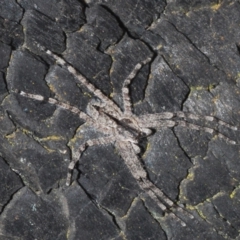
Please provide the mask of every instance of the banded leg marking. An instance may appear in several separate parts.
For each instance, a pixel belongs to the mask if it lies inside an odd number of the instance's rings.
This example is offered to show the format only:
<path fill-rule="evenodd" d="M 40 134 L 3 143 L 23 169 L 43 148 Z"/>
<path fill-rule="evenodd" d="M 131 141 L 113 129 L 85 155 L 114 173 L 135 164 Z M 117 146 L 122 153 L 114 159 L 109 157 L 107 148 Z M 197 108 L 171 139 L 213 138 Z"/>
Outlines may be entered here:
<path fill-rule="evenodd" d="M 134 68 L 132 71 L 124 81 L 123 85 L 122 94 L 124 109 L 124 114 L 127 115 L 131 115 L 132 113 L 132 106 L 129 94 L 129 85 L 134 77 L 136 76 L 138 72 L 142 67 L 144 65 L 151 61 L 151 58 L 147 58 L 146 60 L 141 63 L 138 63 Z"/>
<path fill-rule="evenodd" d="M 76 164 L 79 160 L 82 154 L 86 149 L 88 147 L 96 145 L 103 145 L 107 144 L 112 143 L 114 142 L 115 138 L 111 136 L 112 137 L 105 137 L 93 139 L 91 139 L 80 145 L 80 146 L 76 152 L 72 152 L 72 159 L 68 167 L 68 171 L 69 169 L 67 176 L 66 185 L 69 186 L 71 182 L 72 174 L 72 172 Z"/>
<path fill-rule="evenodd" d="M 174 207 L 178 210 L 179 208 L 181 212 L 185 212 L 181 207 L 177 205 L 171 200 L 159 189 L 151 182 L 147 179 L 147 174 L 145 170 L 141 164 L 138 158 L 134 152 L 133 148 L 131 148 L 131 144 L 127 142 L 117 142 L 117 147 L 121 149 L 120 154 L 134 177 L 137 181 L 141 189 L 146 192 L 149 197 L 159 206 L 162 211 L 167 212 L 168 209 L 161 201 L 165 202 L 169 207 Z M 185 224 L 176 214 L 172 213 L 171 214 L 171 215 L 180 220 L 182 225 L 182 226 L 186 226 L 186 222 Z M 193 218 L 193 216 L 187 212 L 186 213 L 190 218 Z"/>
<path fill-rule="evenodd" d="M 221 133 L 211 128 L 205 127 L 200 126 L 195 124 L 189 123 L 185 121 L 176 121 L 176 126 L 178 126 L 187 127 L 187 128 L 199 131 L 203 131 L 207 133 L 214 134 L 221 139 L 222 139 L 228 143 L 232 144 L 233 145 L 237 144 L 236 143 L 236 141 L 230 139 Z"/>
<path fill-rule="evenodd" d="M 119 107 L 92 84 L 81 74 L 74 68 L 62 58 L 53 53 L 49 50 L 47 50 L 46 53 L 55 59 L 57 63 L 64 67 L 82 84 L 90 91 L 96 96 L 113 108 L 116 112 L 115 115 L 117 115 L 121 114 L 121 111 Z"/>
<path fill-rule="evenodd" d="M 199 119 L 197 115 L 190 114 L 182 112 L 171 113 L 169 112 L 164 112 L 166 113 L 154 114 L 149 114 L 142 116 L 139 117 L 139 126 L 141 127 L 164 128 L 168 127 L 169 128 L 177 126 L 180 126 L 199 131 L 203 131 L 212 134 L 214 134 L 228 143 L 235 145 L 236 143 L 237 145 L 236 141 L 232 140 L 220 132 L 212 128 L 207 127 L 203 127 L 197 124 L 187 122 L 187 118 L 192 119 L 198 120 Z M 220 126 L 224 126 L 229 128 L 234 131 L 238 130 L 238 128 L 229 124 L 226 123 L 213 117 L 208 116 L 206 117 L 200 117 L 203 119 L 209 121 L 213 121 L 215 120 L 219 127 Z M 183 118 L 183 120 L 175 120 L 174 117 Z"/>
<path fill-rule="evenodd" d="M 168 112 L 149 114 L 139 116 L 139 118 L 143 125 L 144 124 L 150 124 L 152 120 L 153 122 L 163 120 L 170 120 L 176 118 L 181 118 L 186 121 L 188 120 L 186 119 L 197 120 L 202 120 L 210 122 L 214 122 L 217 126 L 217 127 L 222 126 L 224 126 L 232 130 L 237 131 L 238 129 L 238 127 L 234 126 L 223 121 L 218 119 L 218 118 L 211 116 L 203 116 L 195 114 L 185 112 L 181 111 L 177 111 L 179 112 Z"/>
<path fill-rule="evenodd" d="M 77 108 L 68 104 L 64 103 L 52 98 L 44 98 L 44 96 L 40 95 L 27 93 L 23 91 L 19 91 L 21 92 L 19 93 L 21 96 L 29 98 L 34 100 L 41 101 L 45 101 L 51 104 L 56 106 L 67 110 L 75 114 L 79 115 L 80 118 L 85 120 L 86 121 L 90 119 L 90 117 L 88 115 L 81 111 Z"/>
<path fill-rule="evenodd" d="M 223 121 L 218 119 L 218 118 L 211 116 L 204 116 L 190 113 L 184 112 L 178 111 L 180 112 L 176 112 L 176 116 L 185 120 L 189 119 L 196 120 L 202 120 L 210 122 L 214 122 L 217 126 L 217 127 L 222 126 L 224 126 L 230 129 L 235 131 L 239 129 L 237 127 L 227 123 Z"/>
<path fill-rule="evenodd" d="M 178 216 L 174 212 L 170 212 L 170 208 L 173 210 L 181 212 L 183 214 L 184 214 L 191 219 L 194 219 L 194 216 L 175 203 L 166 196 L 160 189 L 156 187 L 153 183 L 146 179 L 142 179 L 142 181 L 138 181 L 139 185 L 142 189 L 143 191 L 147 193 L 149 197 L 153 200 L 164 213 L 179 221 L 184 228 L 186 225 L 186 223 Z M 166 203 L 169 207 L 167 207 L 158 199 L 160 199 Z"/>

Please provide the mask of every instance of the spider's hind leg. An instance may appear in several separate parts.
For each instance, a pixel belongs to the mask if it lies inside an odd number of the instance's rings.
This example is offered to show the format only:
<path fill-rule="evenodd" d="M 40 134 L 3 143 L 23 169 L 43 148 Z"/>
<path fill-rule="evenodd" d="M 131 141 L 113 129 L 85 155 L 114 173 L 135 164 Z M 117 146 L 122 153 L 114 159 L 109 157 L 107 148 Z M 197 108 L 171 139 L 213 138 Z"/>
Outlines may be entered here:
<path fill-rule="evenodd" d="M 175 203 L 169 198 L 158 188 L 151 182 L 147 179 L 142 179 L 142 181 L 139 181 L 139 184 L 143 190 L 147 193 L 150 198 L 155 201 L 160 208 L 165 214 L 169 215 L 176 220 L 181 222 L 181 225 L 185 228 L 186 224 L 183 218 L 194 219 L 194 216 L 182 207 L 179 205 Z"/>
<path fill-rule="evenodd" d="M 132 71 L 124 81 L 122 90 L 122 94 L 124 110 L 124 114 L 127 115 L 131 115 L 132 113 L 132 106 L 129 94 L 129 85 L 133 79 L 137 74 L 140 69 L 141 69 L 143 65 L 147 64 L 152 59 L 148 58 L 146 60 L 142 62 L 137 64 Z"/>

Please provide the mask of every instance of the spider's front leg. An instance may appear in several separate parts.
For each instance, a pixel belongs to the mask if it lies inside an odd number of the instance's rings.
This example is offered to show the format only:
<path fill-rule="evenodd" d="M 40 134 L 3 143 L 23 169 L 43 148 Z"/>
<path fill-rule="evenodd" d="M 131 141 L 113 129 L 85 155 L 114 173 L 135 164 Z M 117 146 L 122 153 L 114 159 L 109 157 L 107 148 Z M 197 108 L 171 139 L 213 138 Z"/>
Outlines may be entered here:
<path fill-rule="evenodd" d="M 68 187 L 71 183 L 72 173 L 74 168 L 76 164 L 79 160 L 82 154 L 86 149 L 88 147 L 96 145 L 106 145 L 114 142 L 115 140 L 116 139 L 112 136 L 108 137 L 105 137 L 93 139 L 88 140 L 84 143 L 76 150 L 78 151 L 72 151 L 72 159 L 68 167 L 68 172 L 67 177 L 66 184 Z"/>
<path fill-rule="evenodd" d="M 89 116 L 77 108 L 78 107 L 72 106 L 70 105 L 57 100 L 53 98 L 45 98 L 44 96 L 36 94 L 27 93 L 23 91 L 14 90 L 16 91 L 14 92 L 26 98 L 28 98 L 39 101 L 40 102 L 47 102 L 52 105 L 56 105 L 55 106 L 69 111 L 75 114 L 76 114 L 82 119 L 86 121 L 87 121 L 91 118 Z"/>
<path fill-rule="evenodd" d="M 55 59 L 57 63 L 68 70 L 75 78 L 79 83 L 83 85 L 91 92 L 110 108 L 112 110 L 111 112 L 115 115 L 117 116 L 122 113 L 121 112 L 120 108 L 103 93 L 98 89 L 91 83 L 90 83 L 86 77 L 85 77 L 78 71 L 61 57 L 55 54 L 49 50 L 42 48 L 48 55 Z"/>
<path fill-rule="evenodd" d="M 136 76 L 139 71 L 143 66 L 151 61 L 151 58 L 147 58 L 146 60 L 142 62 L 137 64 L 132 71 L 124 81 L 122 91 L 122 95 L 124 110 L 124 114 L 125 116 L 129 116 L 132 115 L 132 106 L 129 94 L 129 86 L 131 82 Z"/>

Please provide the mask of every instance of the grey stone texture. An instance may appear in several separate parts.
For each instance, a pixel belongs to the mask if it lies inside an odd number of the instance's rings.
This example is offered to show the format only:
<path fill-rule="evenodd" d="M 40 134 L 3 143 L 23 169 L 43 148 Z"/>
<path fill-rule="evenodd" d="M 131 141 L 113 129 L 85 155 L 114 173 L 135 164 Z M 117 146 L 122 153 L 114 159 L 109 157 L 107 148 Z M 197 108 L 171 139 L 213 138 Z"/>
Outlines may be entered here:
<path fill-rule="evenodd" d="M 101 135 L 75 115 L 47 103 L 24 98 L 14 91 L 20 90 L 49 97 L 53 97 L 86 111 L 87 104 L 96 97 L 83 86 L 67 71 L 56 64 L 41 50 L 42 46 L 61 56 L 89 80 L 93 84 L 122 108 L 121 88 L 124 80 L 136 64 L 150 56 L 151 62 L 142 68 L 130 85 L 130 94 L 136 115 L 182 110 L 205 116 L 211 115 L 239 128 L 240 118 L 240 3 L 233 0 L 219 1 L 215 0 L 203 1 L 111 0 L 3 0 L 0 6 L 0 240 L 64 239 L 79 240 L 125 240 L 167 240 L 194 239 L 205 240 L 240 239 L 240 169 L 239 144 L 233 146 L 211 134 L 178 126 L 170 129 L 155 129 L 152 135 L 140 141 L 141 151 L 139 156 L 148 174 L 148 178 L 172 200 L 194 216 L 194 220 L 181 213 L 174 206 L 164 214 L 149 197 L 140 194 L 140 189 L 115 147 L 111 145 L 87 148 L 73 172 L 73 184 L 67 188 L 65 184 L 72 147 L 77 147 L 88 138 Z M 224 127 L 218 127 L 210 122 L 199 120 L 196 124 L 213 128 L 239 143 L 239 131 L 234 132 Z M 172 211 L 187 224 L 185 228 L 171 213 Z"/>

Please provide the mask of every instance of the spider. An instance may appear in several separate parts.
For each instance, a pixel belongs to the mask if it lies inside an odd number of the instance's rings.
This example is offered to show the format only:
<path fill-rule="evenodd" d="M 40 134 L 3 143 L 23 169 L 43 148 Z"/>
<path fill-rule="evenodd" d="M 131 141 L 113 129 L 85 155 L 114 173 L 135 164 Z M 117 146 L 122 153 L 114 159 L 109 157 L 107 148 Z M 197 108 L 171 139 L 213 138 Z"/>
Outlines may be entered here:
<path fill-rule="evenodd" d="M 73 106 L 59 101 L 53 98 L 44 99 L 43 96 L 16 90 L 16 92 L 25 97 L 40 101 L 45 101 L 51 104 L 69 111 L 77 115 L 86 122 L 94 129 L 103 133 L 104 137 L 97 138 L 88 140 L 84 143 L 80 145 L 77 151 L 72 150 L 72 158 L 69 164 L 66 184 L 68 187 L 71 183 L 72 173 L 76 164 L 87 147 L 98 145 L 114 144 L 118 150 L 125 163 L 141 189 L 143 194 L 147 194 L 158 206 L 165 214 L 171 207 L 181 212 L 185 212 L 190 218 L 195 218 L 181 206 L 176 204 L 170 199 L 148 179 L 147 172 L 139 158 L 140 148 L 138 145 L 140 139 L 149 136 L 153 134 L 152 129 L 173 128 L 177 126 L 187 127 L 191 129 L 204 131 L 208 133 L 215 134 L 220 138 L 231 144 L 236 144 L 236 142 L 228 138 L 213 128 L 203 127 L 188 121 L 191 120 L 201 120 L 213 122 L 218 126 L 224 126 L 233 130 L 237 130 L 237 127 L 233 126 L 214 117 L 210 116 L 201 116 L 182 111 L 174 112 L 166 112 L 142 115 L 138 116 L 133 113 L 129 93 L 129 86 L 132 80 L 143 66 L 152 60 L 149 58 L 142 62 L 137 64 L 127 78 L 123 81 L 122 96 L 124 112 L 111 100 L 92 84 L 81 74 L 62 58 L 48 50 L 41 48 L 62 67 L 67 69 L 77 80 L 96 96 L 97 99 L 92 101 L 88 104 L 86 113 Z M 170 216 L 180 219 L 182 225 L 186 226 L 185 222 L 173 212 L 169 212 Z"/>

